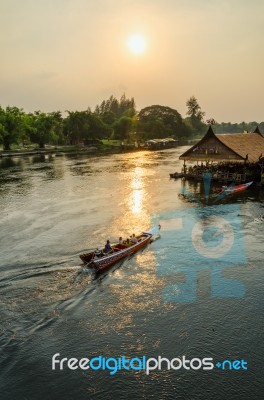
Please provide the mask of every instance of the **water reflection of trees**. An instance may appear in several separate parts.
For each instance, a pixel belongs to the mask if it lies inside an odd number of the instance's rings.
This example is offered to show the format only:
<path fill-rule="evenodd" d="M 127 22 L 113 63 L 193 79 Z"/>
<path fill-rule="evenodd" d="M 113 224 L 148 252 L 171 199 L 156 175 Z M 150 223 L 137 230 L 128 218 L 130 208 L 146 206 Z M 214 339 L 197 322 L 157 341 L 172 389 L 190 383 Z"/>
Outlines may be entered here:
<path fill-rule="evenodd" d="M 30 159 L 32 164 L 37 164 L 43 162 L 45 162 L 46 158 L 45 154 L 38 154 L 40 155 L 36 155 L 29 158 L 29 161 Z"/>
<path fill-rule="evenodd" d="M 5 184 L 17 183 L 23 179 L 23 177 L 22 173 L 24 169 L 24 164 L 23 160 L 14 158 L 15 159 L 11 158 L 7 157 L 9 158 L 4 158 L 0 160 L 0 186 L 2 190 Z"/>
<path fill-rule="evenodd" d="M 1 159 L 0 160 L 0 172 L 2 168 L 3 169 L 4 169 L 16 167 L 22 168 L 23 164 L 23 159 L 19 158 L 5 157 Z"/>
<path fill-rule="evenodd" d="M 10 196 L 13 193 L 17 194 L 20 193 L 24 195 L 28 194 L 31 191 L 35 184 L 34 179 L 36 176 L 41 179 L 49 180 L 62 179 L 65 173 L 65 162 L 64 158 L 56 158 L 50 155 L 43 155 L 38 155 L 29 157 L 17 158 L 7 157 L 0 160 L 0 195 L 4 197 Z"/>
<path fill-rule="evenodd" d="M 73 175 L 77 175 L 81 176 L 86 175 L 91 175 L 95 172 L 90 165 L 86 164 L 82 165 L 74 165 L 70 166 L 70 170 Z"/>
<path fill-rule="evenodd" d="M 41 177 L 45 179 L 61 179 L 64 177 L 65 171 L 65 161 L 63 157 L 58 158 L 53 155 L 49 154 L 50 155 L 40 154 L 42 155 L 37 155 L 30 158 L 29 163 L 29 169 L 32 171 L 36 171 L 41 173 Z"/>
<path fill-rule="evenodd" d="M 5 196 L 10 195 L 13 191 L 18 192 L 23 186 L 25 191 L 30 188 L 30 183 L 26 174 L 25 173 L 25 160 L 20 158 L 13 158 L 7 157 L 0 160 L 0 195 Z"/>

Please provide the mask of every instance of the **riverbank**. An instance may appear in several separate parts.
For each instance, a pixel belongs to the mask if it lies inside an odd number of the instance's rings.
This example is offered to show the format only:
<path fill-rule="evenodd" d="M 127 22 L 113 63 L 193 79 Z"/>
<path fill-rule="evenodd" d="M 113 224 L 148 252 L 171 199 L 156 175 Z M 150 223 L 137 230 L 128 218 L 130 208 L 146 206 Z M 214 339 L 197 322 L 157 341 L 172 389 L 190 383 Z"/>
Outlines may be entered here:
<path fill-rule="evenodd" d="M 25 149 L 21 149 L 6 151 L 0 151 L 0 158 L 13 157 L 19 157 L 37 155 L 48 155 L 54 154 L 58 156 L 66 154 L 92 154 L 90 153 L 99 154 L 111 154 L 128 152 L 146 150 L 145 148 L 132 146 L 125 146 L 109 145 L 107 146 L 104 145 L 97 147 L 94 146 L 88 147 L 71 146 L 67 147 L 66 146 L 41 149 L 31 149 L 33 150 Z"/>
<path fill-rule="evenodd" d="M 0 150 L 0 158 L 13 157 L 18 157 L 40 155 L 50 155 L 54 154 L 57 156 L 61 156 L 65 154 L 92 154 L 96 155 L 111 154 L 126 153 L 131 152 L 146 151 L 158 151 L 170 149 L 173 147 L 156 148 L 152 148 L 141 144 L 136 146 L 132 144 L 124 144 L 120 141 L 116 140 L 103 140 L 101 144 L 97 146 L 77 146 L 79 145 L 71 146 L 73 145 L 65 146 L 46 146 L 44 149 L 31 147 L 32 148 L 20 148 L 12 149 L 8 151 Z M 177 147 L 184 145 L 190 144 L 189 141 L 179 143 Z"/>

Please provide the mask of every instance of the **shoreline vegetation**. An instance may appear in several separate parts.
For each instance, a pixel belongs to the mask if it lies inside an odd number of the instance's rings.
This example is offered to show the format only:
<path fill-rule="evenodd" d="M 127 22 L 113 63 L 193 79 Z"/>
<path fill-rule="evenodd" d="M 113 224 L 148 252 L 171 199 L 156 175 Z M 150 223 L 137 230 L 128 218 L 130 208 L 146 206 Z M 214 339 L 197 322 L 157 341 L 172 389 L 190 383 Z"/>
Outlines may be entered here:
<path fill-rule="evenodd" d="M 228 123 L 218 123 L 212 118 L 204 121 L 205 113 L 201 109 L 196 98 L 192 95 L 186 102 L 187 111 L 185 118 L 175 109 L 168 106 L 158 105 L 147 106 L 138 111 L 133 97 L 129 99 L 124 93 L 119 100 L 113 96 L 97 105 L 93 111 L 89 107 L 83 111 L 59 111 L 49 112 L 37 111 L 29 113 L 15 106 L 0 107 L 0 158 L 12 155 L 21 155 L 41 153 L 54 151 L 58 153 L 65 152 L 101 152 L 105 153 L 141 150 L 147 142 L 171 139 L 175 141 L 178 145 L 187 144 L 191 141 L 198 140 L 205 134 L 208 124 L 213 125 L 216 133 L 236 133 L 250 130 L 257 125 L 264 130 L 264 122 L 259 123 L 255 122 L 234 124 Z"/>
<path fill-rule="evenodd" d="M 55 154 L 58 156 L 66 154 L 92 154 L 96 155 L 105 154 L 112 154 L 116 153 L 132 151 L 143 150 L 142 147 L 129 146 L 115 145 L 107 145 L 109 146 L 102 145 L 97 147 L 93 146 L 76 146 L 71 145 L 67 146 L 47 146 L 43 149 L 38 148 L 34 147 L 30 148 L 18 148 L 7 151 L 0 150 L 0 158 L 11 157 L 20 157 L 34 155 L 39 155 L 43 154 L 46 155 L 51 154 Z"/>
<path fill-rule="evenodd" d="M 57 156 L 61 156 L 65 154 L 76 154 L 80 155 L 85 154 L 101 155 L 108 154 L 115 154 L 128 152 L 145 151 L 154 151 L 152 150 L 160 151 L 165 150 L 172 147 L 158 148 L 154 149 L 147 147 L 143 143 L 139 144 L 126 144 L 119 140 L 102 140 L 100 143 L 94 146 L 75 145 L 49 146 L 45 146 L 45 148 L 36 148 L 36 146 L 16 147 L 11 148 L 9 151 L 4 151 L 0 146 L 0 158 L 13 157 L 23 157 L 23 156 L 56 154 Z M 178 146 L 185 145 L 196 142 L 196 140 L 190 140 L 188 141 L 183 141 L 177 144 Z"/>

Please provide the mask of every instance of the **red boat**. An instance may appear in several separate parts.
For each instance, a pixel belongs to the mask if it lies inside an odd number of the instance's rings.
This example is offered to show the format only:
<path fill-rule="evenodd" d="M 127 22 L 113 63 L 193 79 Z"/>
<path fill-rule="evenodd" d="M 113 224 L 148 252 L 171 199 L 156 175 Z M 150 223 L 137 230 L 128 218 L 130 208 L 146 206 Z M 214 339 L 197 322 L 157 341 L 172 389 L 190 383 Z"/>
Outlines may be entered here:
<path fill-rule="evenodd" d="M 234 193 L 242 191 L 247 189 L 253 182 L 252 180 L 251 182 L 245 183 L 235 186 L 222 186 L 222 188 L 218 189 L 218 192 L 221 193 L 225 193 L 229 194 L 230 193 Z"/>
<path fill-rule="evenodd" d="M 102 250 L 85 253 L 80 255 L 81 260 L 89 267 L 95 269 L 96 273 L 104 270 L 115 264 L 121 260 L 128 257 L 132 255 L 140 249 L 144 248 L 151 240 L 153 236 L 157 234 L 158 230 L 160 229 L 160 225 L 159 225 L 146 232 L 142 233 L 136 237 L 137 241 L 136 243 L 128 242 L 130 243 L 117 244 L 113 245 L 112 249 L 109 253 L 105 254 Z"/>

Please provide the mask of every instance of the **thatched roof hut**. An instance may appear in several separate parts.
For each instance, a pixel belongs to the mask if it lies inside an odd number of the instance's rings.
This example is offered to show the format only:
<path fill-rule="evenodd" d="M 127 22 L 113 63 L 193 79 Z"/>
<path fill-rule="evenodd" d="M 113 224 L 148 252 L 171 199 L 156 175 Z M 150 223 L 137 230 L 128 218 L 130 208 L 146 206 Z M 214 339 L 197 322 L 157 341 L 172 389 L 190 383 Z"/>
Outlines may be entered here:
<path fill-rule="evenodd" d="M 197 161 L 240 162 L 244 162 L 246 161 L 255 163 L 259 161 L 264 154 L 264 137 L 261 135 L 258 126 L 253 133 L 215 134 L 211 126 L 210 126 L 205 136 L 197 143 L 179 157 L 181 159 L 188 161 Z"/>

